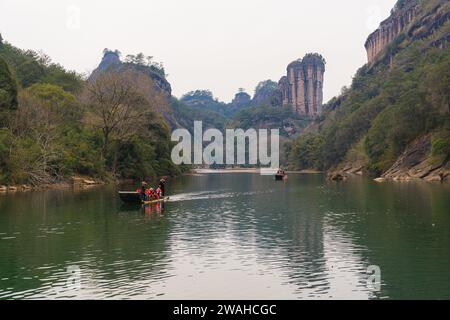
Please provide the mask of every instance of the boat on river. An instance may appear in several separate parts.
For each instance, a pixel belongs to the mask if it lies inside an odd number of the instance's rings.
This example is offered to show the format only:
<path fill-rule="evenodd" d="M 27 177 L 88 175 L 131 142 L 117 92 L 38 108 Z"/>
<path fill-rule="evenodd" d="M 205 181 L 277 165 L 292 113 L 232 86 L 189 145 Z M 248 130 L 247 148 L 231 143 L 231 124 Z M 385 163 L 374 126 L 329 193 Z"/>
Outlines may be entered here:
<path fill-rule="evenodd" d="M 280 169 L 275 175 L 275 180 L 278 181 L 282 181 L 286 179 L 287 179 L 287 175 L 285 171 Z"/>
<path fill-rule="evenodd" d="M 165 197 L 158 199 L 146 201 L 142 201 L 140 192 L 130 191 L 119 191 L 119 196 L 122 201 L 126 203 L 137 204 L 142 204 L 147 205 L 155 203 L 165 202 L 165 201 L 169 200 L 169 197 Z"/>
<path fill-rule="evenodd" d="M 127 191 L 119 191 L 119 196 L 122 201 L 126 203 L 140 203 L 142 202 L 140 193 L 139 192 Z"/>
<path fill-rule="evenodd" d="M 158 203 L 165 202 L 169 200 L 169 197 L 163 197 L 163 198 L 152 200 L 146 201 L 142 201 L 142 204 L 145 205 L 149 205 Z"/>

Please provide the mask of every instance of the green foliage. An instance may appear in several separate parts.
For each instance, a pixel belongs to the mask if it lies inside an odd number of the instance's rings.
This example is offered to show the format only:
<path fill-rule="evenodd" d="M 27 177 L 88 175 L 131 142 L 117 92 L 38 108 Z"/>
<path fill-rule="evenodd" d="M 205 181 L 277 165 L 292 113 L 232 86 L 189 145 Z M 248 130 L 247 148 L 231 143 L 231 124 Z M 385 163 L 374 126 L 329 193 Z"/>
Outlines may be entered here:
<path fill-rule="evenodd" d="M 437 132 L 433 134 L 431 142 L 432 144 L 431 152 L 432 156 L 443 156 L 447 158 L 448 161 L 450 157 L 450 120 L 448 120 L 445 125 L 445 126 L 442 130 Z"/>
<path fill-rule="evenodd" d="M 235 122 L 237 122 L 241 128 L 246 129 L 259 127 L 260 124 L 267 123 L 278 123 L 282 127 L 283 122 L 290 118 L 297 118 L 297 117 L 290 107 L 286 106 L 287 107 L 276 108 L 267 106 L 258 107 L 246 108 L 240 111 L 234 118 Z"/>
<path fill-rule="evenodd" d="M 323 147 L 324 141 L 323 137 L 319 135 L 309 134 L 297 140 L 291 147 L 289 151 L 288 160 L 290 165 L 300 170 L 313 168 L 320 169 L 324 166 L 321 161 L 321 151 Z"/>
<path fill-rule="evenodd" d="M 202 120 L 204 128 L 216 128 L 220 130 L 224 128 L 227 120 L 223 115 L 215 111 L 211 110 L 207 108 L 205 109 L 197 105 L 191 105 L 184 102 L 172 97 L 171 104 L 174 111 L 175 117 L 180 126 L 189 130 L 192 131 L 194 127 L 194 121 Z"/>
<path fill-rule="evenodd" d="M 326 106 L 325 116 L 321 119 L 318 132 L 300 138 L 292 145 L 289 160 L 292 167 L 301 168 L 308 167 L 322 169 L 328 169 L 342 162 L 354 146 L 360 141 L 364 141 L 364 150 L 367 156 L 367 170 L 376 175 L 388 169 L 408 145 L 417 138 L 431 132 L 438 132 L 449 123 L 450 49 L 440 49 L 429 47 L 425 41 L 417 41 L 402 48 L 405 38 L 403 34 L 390 45 L 390 54 L 394 54 L 391 60 L 371 67 L 365 66 L 359 70 L 353 80 L 351 88 L 344 91 L 343 95 L 331 101 Z M 445 152 L 448 145 L 448 136 L 433 141 L 433 149 L 435 153 Z"/>
<path fill-rule="evenodd" d="M 126 56 L 125 63 L 134 65 L 138 66 L 142 66 L 150 68 L 152 72 L 156 73 L 162 77 L 164 78 L 167 76 L 164 68 L 163 63 L 153 61 L 153 56 L 146 56 L 142 53 L 139 53 L 135 55 L 129 54 Z M 114 53 L 119 55 L 121 53 L 116 51 L 115 50 Z M 104 53 L 107 53 L 111 51 L 109 51 L 104 51 Z M 109 49 L 104 49 L 107 50 Z"/>
<path fill-rule="evenodd" d="M 73 127 L 67 129 L 61 137 L 59 148 L 59 152 L 63 155 L 59 167 L 60 167 L 62 176 L 83 175 L 98 177 L 104 177 L 107 172 L 105 165 L 104 160 L 99 157 L 99 151 L 101 148 L 101 136 L 94 131 L 81 127 Z"/>
<path fill-rule="evenodd" d="M 264 92 L 270 93 L 276 90 L 278 90 L 278 84 L 275 82 L 271 80 L 267 80 L 265 81 L 261 81 L 257 86 L 255 89 L 255 94 L 260 93 L 266 93 Z"/>
<path fill-rule="evenodd" d="M 0 130 L 0 182 L 9 180 L 11 173 L 11 165 L 10 156 L 11 150 L 10 148 L 12 144 L 13 137 L 11 133 L 8 129 L 4 128 Z"/>
<path fill-rule="evenodd" d="M 7 109 L 12 109 L 17 107 L 17 85 L 16 81 L 11 72 L 6 62 L 0 57 L 0 111 Z"/>
<path fill-rule="evenodd" d="M 0 184 L 19 184 L 23 183 L 38 185 L 56 182 L 74 175 L 84 175 L 99 178 L 106 178 L 112 176 L 119 178 L 135 178 L 139 179 L 161 175 L 176 175 L 186 168 L 175 167 L 170 160 L 171 144 L 169 130 L 163 118 L 154 112 L 149 111 L 145 120 L 146 127 L 124 140 L 118 141 L 114 140 L 109 147 L 105 156 L 101 158 L 103 143 L 101 130 L 93 125 L 86 105 L 82 95 L 76 96 L 72 93 L 78 93 L 84 84 L 77 74 L 64 70 L 61 66 L 51 63 L 49 58 L 31 51 L 24 51 L 2 42 L 0 51 L 0 106 L 10 121 L 0 124 Z M 146 105 L 150 103 L 158 104 L 158 97 L 151 97 L 154 93 L 150 90 L 145 98 L 150 102 L 141 101 Z M 16 84 L 14 75 L 17 75 L 20 85 Z M 12 66 L 11 72 L 5 60 Z M 159 65 L 151 65 L 161 71 Z M 142 72 L 143 76 L 148 76 L 148 72 Z"/>
<path fill-rule="evenodd" d="M 187 93 L 181 97 L 180 102 L 184 104 L 185 106 L 193 108 L 199 109 L 200 112 L 208 111 L 212 111 L 212 112 L 221 114 L 220 118 L 226 117 L 227 109 L 227 105 L 224 103 L 217 100 L 219 99 L 214 98 L 213 93 L 209 90 L 196 90 Z M 198 114 L 198 111 L 194 111 L 194 112 Z M 201 117 L 196 119 L 202 119 Z"/>
<path fill-rule="evenodd" d="M 75 72 L 71 71 L 67 71 L 59 64 L 52 63 L 49 57 L 43 54 L 30 50 L 25 51 L 15 47 L 7 43 L 0 44 L 0 56 L 10 65 L 20 84 L 24 89 L 36 83 L 49 83 L 60 86 L 66 91 L 74 93 L 79 92 L 82 87 L 82 77 Z"/>
<path fill-rule="evenodd" d="M 437 155 L 448 155 L 450 152 L 450 137 L 445 137 L 447 138 L 437 138 L 432 141 L 432 155 L 436 156 Z"/>
<path fill-rule="evenodd" d="M 279 88 L 278 83 L 271 80 L 267 80 L 259 83 L 255 89 L 254 100 L 253 98 L 252 104 L 255 106 L 267 105 L 275 107 L 278 107 L 282 105 L 281 96 L 281 92 Z"/>
<path fill-rule="evenodd" d="M 176 175 L 180 173 L 180 169 L 176 167 L 170 160 L 172 144 L 170 140 L 170 133 L 169 129 L 162 119 L 155 114 L 148 114 L 148 131 L 134 137 L 128 141 L 121 143 L 113 148 L 117 148 L 117 166 L 116 173 L 122 177 L 134 179 L 154 178 L 161 175 Z M 114 154 L 112 152 L 108 160 L 112 163 Z"/>

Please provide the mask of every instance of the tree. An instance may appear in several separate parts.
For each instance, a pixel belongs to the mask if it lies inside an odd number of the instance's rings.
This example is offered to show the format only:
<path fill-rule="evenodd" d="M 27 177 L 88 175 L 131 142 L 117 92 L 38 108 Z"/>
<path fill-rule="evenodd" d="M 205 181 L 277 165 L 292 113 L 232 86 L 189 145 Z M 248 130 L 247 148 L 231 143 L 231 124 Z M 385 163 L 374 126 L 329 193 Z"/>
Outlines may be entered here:
<path fill-rule="evenodd" d="M 17 105 L 17 83 L 10 70 L 6 62 L 0 57 L 0 110 L 15 108 Z"/>
<path fill-rule="evenodd" d="M 100 74 L 94 81 L 88 84 L 84 94 L 84 102 L 87 104 L 89 111 L 87 118 L 88 123 L 101 130 L 103 139 L 102 144 L 101 157 L 105 159 L 111 142 L 124 141 L 129 139 L 143 129 L 145 122 L 145 116 L 149 109 L 149 104 L 145 97 L 139 91 L 139 86 L 135 85 L 138 78 L 137 74 L 131 71 L 123 72 L 109 72 Z"/>
<path fill-rule="evenodd" d="M 11 127 L 14 137 L 11 158 L 14 165 L 16 176 L 35 185 L 51 183 L 59 179 L 61 170 L 60 161 L 63 155 L 60 151 L 59 141 L 65 128 L 70 125 L 76 125 L 81 116 L 75 97 L 58 86 L 47 84 L 36 84 L 20 93 L 18 111 Z"/>

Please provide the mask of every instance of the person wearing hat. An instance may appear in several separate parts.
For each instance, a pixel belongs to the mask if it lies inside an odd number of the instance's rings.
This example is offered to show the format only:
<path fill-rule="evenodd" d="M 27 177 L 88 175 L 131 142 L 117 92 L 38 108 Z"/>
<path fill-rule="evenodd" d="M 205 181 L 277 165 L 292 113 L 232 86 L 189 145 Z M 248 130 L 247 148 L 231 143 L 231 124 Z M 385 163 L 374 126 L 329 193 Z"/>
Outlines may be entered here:
<path fill-rule="evenodd" d="M 161 179 L 159 183 L 158 188 L 160 189 L 160 193 L 161 197 L 164 197 L 165 195 L 165 180 L 163 179 Z"/>

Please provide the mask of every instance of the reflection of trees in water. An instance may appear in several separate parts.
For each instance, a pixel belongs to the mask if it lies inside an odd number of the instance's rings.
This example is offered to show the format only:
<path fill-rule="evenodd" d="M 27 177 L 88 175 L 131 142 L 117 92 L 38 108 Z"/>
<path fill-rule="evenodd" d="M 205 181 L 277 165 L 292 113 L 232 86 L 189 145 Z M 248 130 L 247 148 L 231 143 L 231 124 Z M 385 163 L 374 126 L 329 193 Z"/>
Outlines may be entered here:
<path fill-rule="evenodd" d="M 227 238 L 235 244 L 235 249 L 243 251 L 235 253 L 245 259 L 246 254 L 251 255 L 256 252 L 256 262 L 268 268 L 277 274 L 287 275 L 287 281 L 302 290 L 309 284 L 326 291 L 328 287 L 327 279 L 316 276 L 325 272 L 325 266 L 323 244 L 323 215 L 317 204 L 321 201 L 316 189 L 305 187 L 297 193 L 290 193 L 286 182 L 275 182 L 273 177 L 266 177 L 255 174 L 210 174 L 192 178 L 181 179 L 175 182 L 174 190 L 197 192 L 208 190 L 214 193 L 233 194 L 231 198 L 212 200 L 188 201 L 179 203 L 180 212 L 191 212 L 188 216 L 178 216 L 178 222 L 191 232 L 183 237 L 191 236 L 195 243 L 190 245 L 202 249 L 210 249 L 214 247 L 214 240 Z M 322 181 L 321 177 L 305 176 L 309 183 L 317 184 Z"/>
<path fill-rule="evenodd" d="M 10 279 L 2 282 L 2 287 L 12 287 L 15 292 L 43 287 L 49 278 L 53 283 L 67 279 L 57 279 L 56 273 L 63 277 L 68 265 L 80 265 L 83 274 L 88 275 L 91 281 L 104 281 L 125 285 L 130 282 L 151 278 L 152 273 L 161 276 L 165 273 L 165 262 L 167 258 L 167 240 L 171 224 L 163 217 L 156 220 L 145 220 L 145 213 L 139 208 L 133 211 L 117 212 L 119 204 L 112 189 L 100 188 L 90 192 L 75 193 L 60 191 L 50 191 L 22 194 L 11 197 L 5 197 L 0 203 L 0 232 L 17 237 L 7 241 L 0 241 L 0 256 L 4 257 L 0 263 L 2 277 Z M 23 279 L 30 277 L 28 281 Z"/>
<path fill-rule="evenodd" d="M 450 226 L 450 218 L 448 211 L 450 200 L 448 196 L 450 189 L 449 185 L 431 184 L 420 182 L 403 182 L 378 184 L 367 180 L 356 178 L 342 184 L 331 184 L 327 186 L 331 195 L 327 200 L 326 206 L 333 208 L 333 213 L 327 216 L 327 222 L 341 229 L 350 236 L 355 244 L 368 248 L 360 253 L 368 265 L 372 264 L 379 265 L 381 269 L 383 286 L 380 295 L 395 298 L 449 298 L 448 284 L 450 280 L 448 273 L 450 265 L 450 234 L 448 230 Z"/>
<path fill-rule="evenodd" d="M 275 192 L 274 196 L 279 198 L 275 203 L 270 196 L 256 203 L 256 226 L 255 231 L 258 247 L 261 253 L 260 262 L 264 263 L 268 256 L 275 254 L 272 259 L 280 261 L 274 263 L 288 275 L 290 283 L 296 285 L 299 294 L 309 286 L 325 292 L 330 287 L 325 277 L 318 277 L 317 275 L 326 273 L 323 242 L 323 215 L 317 205 L 320 201 L 318 194 L 314 188 L 301 188 L 295 192 L 290 192 L 284 182 L 274 184 Z M 317 176 L 303 177 L 315 185 Z"/>

